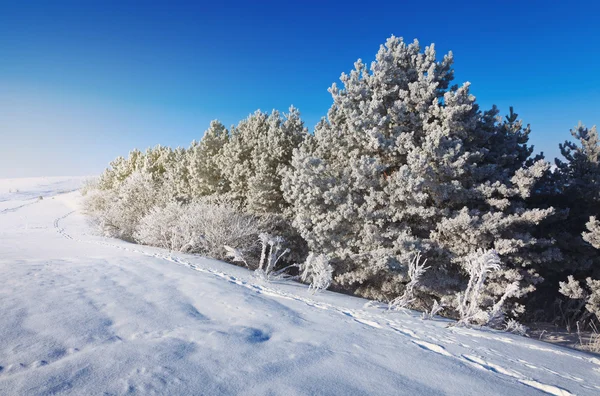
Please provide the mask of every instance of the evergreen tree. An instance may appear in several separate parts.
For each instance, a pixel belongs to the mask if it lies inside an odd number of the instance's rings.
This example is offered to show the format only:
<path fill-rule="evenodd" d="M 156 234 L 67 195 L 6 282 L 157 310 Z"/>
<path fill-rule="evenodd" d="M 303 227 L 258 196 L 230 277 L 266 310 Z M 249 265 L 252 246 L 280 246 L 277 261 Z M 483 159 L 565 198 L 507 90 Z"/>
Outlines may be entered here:
<path fill-rule="evenodd" d="M 565 285 L 577 285 L 585 280 L 593 297 L 587 308 L 589 312 L 600 312 L 600 286 L 600 282 L 595 280 L 600 278 L 600 256 L 597 249 L 600 248 L 600 224 L 597 219 L 600 215 L 600 142 L 596 126 L 589 129 L 580 123 L 570 132 L 575 141 L 567 141 L 559 146 L 563 159 L 556 159 L 557 168 L 548 184 L 548 188 L 541 195 L 539 199 L 550 203 L 559 209 L 559 215 L 544 228 L 543 232 L 555 239 L 563 257 L 560 263 L 544 267 L 543 272 L 548 282 L 547 288 L 538 299 L 554 302 L 561 294 L 576 300 L 584 301 L 584 297 L 573 297 L 577 295 Z M 561 316 L 567 315 L 567 322 L 579 320 L 587 315 L 584 309 L 584 304 L 567 304 L 563 311 L 568 311 Z M 568 279 L 568 283 L 563 282 Z"/>
<path fill-rule="evenodd" d="M 187 149 L 179 147 L 172 151 L 172 157 L 164 175 L 164 180 L 162 190 L 166 201 L 174 200 L 180 202 L 189 202 L 192 197 L 192 193 L 190 183 L 190 164 L 189 166 L 191 155 Z"/>
<path fill-rule="evenodd" d="M 306 140 L 294 154 L 292 162 L 293 170 L 286 173 L 283 183 L 285 198 L 292 207 L 294 225 L 307 242 L 311 251 L 329 255 L 335 267 L 337 284 L 354 288 L 358 294 L 379 299 L 390 299 L 401 294 L 408 279 L 407 269 L 411 259 L 419 250 L 426 257 L 431 268 L 425 276 L 424 287 L 431 294 L 445 298 L 465 284 L 465 266 L 467 257 L 481 249 L 495 249 L 507 268 L 490 280 L 487 292 L 491 295 L 503 295 L 506 285 L 522 280 L 520 295 L 530 290 L 538 277 L 529 269 L 533 263 L 551 257 L 550 242 L 533 238 L 530 232 L 533 226 L 550 214 L 552 210 L 528 209 L 524 201 L 550 166 L 544 162 L 526 163 L 532 149 L 527 144 L 528 128 L 524 128 L 513 113 L 503 122 L 497 116 L 497 108 L 482 113 L 469 91 L 469 84 L 450 87 L 453 76 L 451 52 L 438 62 L 433 44 L 422 52 L 418 41 L 408 44 L 399 38 L 392 37 L 380 49 L 370 69 L 359 59 L 350 75 L 342 74 L 343 90 L 334 84 L 330 90 L 334 101 L 327 115 L 317 126 L 314 137 Z"/>
<path fill-rule="evenodd" d="M 218 193 L 221 194 L 228 190 L 226 183 L 221 174 L 218 162 L 219 156 L 224 146 L 229 140 L 229 133 L 223 124 L 218 121 L 213 120 L 199 143 L 194 141 L 188 151 L 189 156 L 188 165 L 189 183 L 191 191 L 191 195 L 196 198 Z"/>
<path fill-rule="evenodd" d="M 232 129 L 230 141 L 224 147 L 220 157 L 220 169 L 229 188 L 229 195 L 252 212 L 261 213 L 282 213 L 286 206 L 281 189 L 282 172 L 289 167 L 293 150 L 300 145 L 307 135 L 307 131 L 302 122 L 298 110 L 291 106 L 289 113 L 282 115 L 276 110 L 269 114 L 258 111 L 239 123 L 237 127 Z"/>
<path fill-rule="evenodd" d="M 565 219 L 553 225 L 553 233 L 563 251 L 565 258 L 561 271 L 565 270 L 579 278 L 591 274 L 596 269 L 600 268 L 600 258 L 592 245 L 585 241 L 581 233 L 592 232 L 586 238 L 593 240 L 592 235 L 595 229 L 595 222 L 590 218 L 600 216 L 600 143 L 597 130 L 595 126 L 589 129 L 580 123 L 570 131 L 572 136 L 579 144 L 568 141 L 559 145 L 564 160 L 556 159 L 557 170 L 553 187 L 557 207 L 564 208 L 566 213 Z"/>

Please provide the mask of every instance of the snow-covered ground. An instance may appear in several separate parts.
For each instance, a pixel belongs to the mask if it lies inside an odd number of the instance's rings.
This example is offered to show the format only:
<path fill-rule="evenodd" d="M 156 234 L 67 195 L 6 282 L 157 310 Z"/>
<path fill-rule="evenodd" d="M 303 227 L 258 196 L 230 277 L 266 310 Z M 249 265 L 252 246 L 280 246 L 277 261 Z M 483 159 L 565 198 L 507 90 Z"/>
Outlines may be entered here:
<path fill-rule="evenodd" d="M 558 395 L 600 395 L 600 359 L 588 354 L 501 332 L 448 327 L 448 320 L 422 321 L 417 313 L 388 312 L 361 299 L 327 292 L 312 296 L 304 285 L 288 282 L 264 283 L 247 270 L 218 261 L 164 251 L 97 236 L 79 209 L 79 192 L 59 193 L 77 188 L 82 179 L 0 180 L 0 395 L 25 394 L 187 394 L 300 394 L 515 395 L 548 393 Z"/>
<path fill-rule="evenodd" d="M 35 178 L 0 179 L 0 213 L 17 210 L 22 206 L 32 204 L 41 197 L 44 198 L 51 197 L 60 194 L 77 190 L 88 177 L 41 177 Z"/>

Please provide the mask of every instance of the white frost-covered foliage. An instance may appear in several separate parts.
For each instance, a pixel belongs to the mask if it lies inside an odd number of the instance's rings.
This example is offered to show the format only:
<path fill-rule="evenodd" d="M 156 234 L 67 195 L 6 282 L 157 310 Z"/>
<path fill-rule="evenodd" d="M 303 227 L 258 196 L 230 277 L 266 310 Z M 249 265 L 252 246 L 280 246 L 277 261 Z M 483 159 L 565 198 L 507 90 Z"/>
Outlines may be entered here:
<path fill-rule="evenodd" d="M 528 145 L 529 126 L 524 126 L 512 108 L 504 120 L 495 107 L 482 112 L 471 93 L 469 83 L 453 87 L 452 53 L 437 59 L 433 44 L 425 48 L 392 36 L 380 49 L 370 67 L 359 59 L 350 73 L 341 75 L 342 86 L 329 88 L 334 102 L 311 136 L 306 131 L 297 109 L 291 107 L 288 114 L 255 112 L 230 130 L 213 120 L 200 142 L 193 142 L 190 148 L 156 147 L 117 158 L 96 182 L 85 187 L 86 208 L 107 235 L 176 250 L 203 254 L 218 258 L 228 257 L 269 276 L 277 276 L 280 261 L 309 263 L 314 273 L 302 272 L 315 290 L 334 284 L 337 288 L 388 303 L 393 307 L 432 308 L 431 315 L 443 306 L 449 315 L 464 317 L 462 322 L 498 325 L 523 312 L 522 302 L 549 311 L 547 301 L 558 297 L 558 282 L 571 274 L 578 280 L 590 278 L 571 310 L 579 315 L 600 311 L 599 270 L 600 220 L 600 139 L 596 129 L 579 125 L 570 132 L 577 141 L 559 145 L 564 158 L 552 173 L 540 156 L 531 159 L 533 148 Z M 485 257 L 492 263 L 491 250 L 504 265 L 472 270 Z M 427 258 L 427 273 L 420 261 L 412 262 L 420 252 Z M 547 286 L 527 296 L 544 278 Z M 573 295 L 566 284 L 560 293 Z M 461 299 L 453 298 L 462 289 Z"/>
<path fill-rule="evenodd" d="M 314 291 L 325 290 L 331 285 L 332 281 L 333 267 L 329 264 L 329 260 L 325 255 L 321 254 L 318 255 L 310 251 L 304 263 L 300 265 L 300 278 L 302 282 L 309 283 L 309 289 Z"/>
<path fill-rule="evenodd" d="M 528 328 L 514 319 L 510 319 L 506 322 L 504 330 L 518 335 L 525 336 L 527 335 Z"/>
<path fill-rule="evenodd" d="M 600 138 L 596 127 L 588 128 L 580 122 L 570 131 L 574 141 L 567 141 L 559 146 L 563 158 L 556 160 L 557 170 L 554 174 L 554 182 L 551 186 L 550 193 L 542 198 L 559 208 L 564 215 L 548 228 L 549 235 L 557 241 L 558 247 L 562 250 L 564 259 L 557 265 L 545 268 L 546 277 L 556 282 L 568 278 L 567 282 L 560 282 L 559 292 L 572 300 L 559 302 L 562 316 L 568 327 L 590 318 L 590 311 L 600 311 L 600 303 L 594 303 L 594 297 L 587 310 L 586 298 L 577 295 L 576 290 L 584 291 L 576 280 L 589 278 L 588 285 L 590 291 L 585 293 L 600 297 L 600 291 L 594 292 L 594 279 L 600 278 L 600 256 L 597 251 L 600 246 L 600 224 L 597 220 L 600 216 Z"/>
<path fill-rule="evenodd" d="M 134 237 L 137 242 L 148 245 L 155 246 L 175 251 L 186 252 L 193 249 L 198 246 L 197 236 L 193 236 L 184 230 L 185 209 L 182 205 L 176 202 L 170 202 L 164 207 L 156 206 L 141 220 Z"/>
<path fill-rule="evenodd" d="M 427 256 L 430 268 L 423 280 L 424 286 L 432 296 L 448 297 L 466 281 L 460 269 L 470 255 L 480 248 L 496 250 L 506 265 L 486 286 L 488 293 L 501 297 L 507 285 L 522 279 L 522 291 L 529 291 L 539 279 L 532 265 L 556 258 L 549 240 L 534 237 L 530 231 L 554 210 L 530 208 L 524 202 L 550 166 L 544 162 L 526 163 L 533 149 L 527 145 L 529 127 L 524 127 L 513 112 L 503 121 L 495 108 L 482 113 L 466 83 L 459 87 L 449 87 L 453 77 L 451 52 L 438 62 L 433 45 L 422 50 L 417 42 L 409 43 L 392 36 L 380 49 L 370 69 L 359 59 L 350 74 L 342 74 L 343 89 L 333 84 L 330 90 L 333 100 L 328 116 L 319 123 L 313 137 L 307 139 L 294 153 L 291 171 L 286 172 L 283 182 L 284 197 L 291 206 L 294 225 L 308 244 L 309 249 L 329 255 L 335 268 L 337 283 L 364 296 L 387 301 L 401 294 L 410 280 L 404 265 L 418 250 Z"/>
<path fill-rule="evenodd" d="M 190 157 L 188 151 L 184 148 L 176 148 L 171 154 L 169 163 L 165 168 L 160 189 L 165 201 L 174 200 L 180 202 L 190 202 L 192 195 L 190 185 L 189 162 Z"/>
<path fill-rule="evenodd" d="M 436 300 L 432 300 L 434 301 L 432 307 L 427 311 L 423 312 L 422 317 L 423 320 L 433 320 L 438 313 L 442 311 L 445 307 L 445 306 L 441 304 Z"/>
<path fill-rule="evenodd" d="M 595 216 L 591 216 L 586 226 L 588 232 L 583 232 L 583 239 L 597 249 L 600 249 L 600 223 Z"/>
<path fill-rule="evenodd" d="M 585 293 L 578 281 L 576 281 L 572 275 L 569 275 L 566 282 L 559 282 L 559 292 L 565 296 L 572 299 L 584 299 L 587 297 L 587 293 Z"/>
<path fill-rule="evenodd" d="M 283 237 L 279 236 L 274 236 L 267 233 L 262 233 L 258 236 L 261 243 L 261 252 L 259 264 L 256 272 L 258 276 L 268 279 L 273 273 L 278 263 L 282 257 L 290 252 L 290 248 L 284 248 L 283 245 L 285 241 Z"/>
<path fill-rule="evenodd" d="M 231 204 L 225 201 L 211 200 L 207 199 L 185 205 L 171 201 L 165 207 L 156 207 L 146 216 L 142 219 L 135 235 L 135 240 L 140 243 L 184 252 L 197 253 L 219 259 L 225 259 L 228 255 L 228 249 L 236 249 L 242 252 L 252 252 L 255 248 L 255 242 L 260 234 L 259 219 L 255 216 L 241 212 Z"/>
<path fill-rule="evenodd" d="M 231 132 L 231 136 L 228 143 L 224 145 L 219 158 L 219 168 L 227 188 L 228 195 L 252 212 L 259 213 L 282 213 L 286 206 L 282 196 L 281 185 L 282 172 L 289 167 L 293 150 L 298 147 L 307 135 L 307 131 L 300 118 L 299 110 L 291 106 L 288 114 L 281 115 L 277 110 L 269 114 L 258 111 L 239 123 Z"/>
<path fill-rule="evenodd" d="M 192 142 L 190 149 L 157 146 L 146 151 L 132 150 L 127 158 L 120 157 L 113 161 L 96 182 L 86 187 L 86 209 L 105 234 L 136 242 L 184 252 L 197 253 L 223 260 L 233 254 L 232 259 L 248 264 L 243 257 L 258 261 L 260 235 L 282 235 L 282 237 L 270 237 L 265 242 L 268 252 L 259 265 L 261 271 L 270 277 L 280 261 L 303 260 L 306 254 L 306 244 L 292 227 L 284 212 L 286 205 L 282 198 L 281 179 L 283 170 L 289 166 L 292 152 L 308 134 L 297 109 L 291 107 L 288 115 L 274 111 L 269 115 L 257 111 L 230 132 L 219 121 L 213 121 L 200 142 Z M 283 236 L 295 247 L 291 255 L 289 248 L 283 246 Z"/>
<path fill-rule="evenodd" d="M 416 290 L 423 275 L 428 268 L 425 264 L 427 260 L 421 261 L 421 255 L 418 251 L 408 265 L 408 274 L 410 281 L 406 284 L 405 289 L 402 295 L 394 299 L 389 302 L 389 309 L 406 309 L 416 301 Z"/>
<path fill-rule="evenodd" d="M 250 267 L 249 266 L 244 256 L 244 255 L 240 249 L 233 248 L 229 246 L 225 245 L 224 247 L 226 251 L 227 256 L 231 261 L 236 262 L 244 263 L 244 265 L 248 268 Z"/>
<path fill-rule="evenodd" d="M 128 158 L 120 157 L 110 163 L 110 165 L 100 177 L 99 182 L 99 188 L 105 190 L 113 189 L 117 188 L 129 178 L 135 172 L 146 174 L 152 177 L 152 180 L 158 183 L 162 182 L 166 170 L 170 168 L 176 159 L 171 148 L 160 146 L 160 145 L 142 152 L 136 149 L 130 152 Z"/>
<path fill-rule="evenodd" d="M 485 294 L 485 284 L 491 274 L 501 270 L 502 264 L 497 252 L 493 250 L 483 251 L 481 250 L 470 255 L 467 259 L 466 270 L 468 271 L 469 279 L 466 290 L 457 294 L 457 310 L 459 314 L 459 325 L 466 325 L 474 324 L 485 325 L 497 325 L 503 321 L 504 317 L 503 306 L 508 298 L 518 296 L 519 292 L 518 281 L 508 285 L 498 300 L 494 302 L 492 297 Z M 484 308 L 492 306 L 486 310 Z"/>
<path fill-rule="evenodd" d="M 570 274 L 566 282 L 559 282 L 559 292 L 565 296 L 578 302 L 578 307 L 573 309 L 577 313 L 585 306 L 587 313 L 579 317 L 579 320 L 583 322 L 588 319 L 591 315 L 595 315 L 595 320 L 600 321 L 600 280 L 594 280 L 588 277 L 586 280 L 587 289 L 584 289 L 578 281 Z"/>
<path fill-rule="evenodd" d="M 274 277 L 278 277 L 282 272 L 297 265 L 291 265 L 277 271 L 275 270 L 282 257 L 289 253 L 291 249 L 283 247 L 285 240 L 280 236 L 271 235 L 263 232 L 258 235 L 258 239 L 261 247 L 260 252 L 260 256 L 255 272 L 256 276 L 264 280 L 269 280 Z M 234 262 L 243 262 L 247 268 L 251 268 L 247 261 L 245 252 L 241 249 L 225 245 L 226 255 Z"/>
<path fill-rule="evenodd" d="M 548 268 L 548 277 L 562 279 L 571 273 L 581 279 L 589 275 L 600 276 L 600 272 L 595 268 L 600 268 L 600 256 L 594 247 L 594 243 L 598 245 L 598 226 L 595 219 L 600 217 L 600 141 L 596 127 L 588 128 L 580 122 L 570 132 L 575 141 L 566 141 L 559 146 L 563 158 L 556 160 L 557 171 L 553 174 L 554 183 L 551 184 L 547 195 L 541 198 L 555 206 L 562 215 L 548 230 L 550 236 L 557 240 L 557 246 L 562 250 L 564 258 L 557 264 Z"/>
<path fill-rule="evenodd" d="M 229 142 L 229 133 L 223 124 L 218 121 L 214 120 L 199 143 L 193 141 L 189 150 L 188 168 L 190 189 L 192 197 L 199 197 L 216 194 L 221 194 L 227 191 L 227 186 L 225 180 L 223 179 L 219 165 L 219 158 L 224 146 Z"/>
<path fill-rule="evenodd" d="M 140 222 L 161 199 L 158 189 L 150 174 L 143 172 L 135 171 L 116 186 L 118 187 L 108 190 L 92 190 L 87 193 L 85 203 L 86 210 L 95 220 L 106 235 L 121 238 L 127 240 L 132 240 Z"/>

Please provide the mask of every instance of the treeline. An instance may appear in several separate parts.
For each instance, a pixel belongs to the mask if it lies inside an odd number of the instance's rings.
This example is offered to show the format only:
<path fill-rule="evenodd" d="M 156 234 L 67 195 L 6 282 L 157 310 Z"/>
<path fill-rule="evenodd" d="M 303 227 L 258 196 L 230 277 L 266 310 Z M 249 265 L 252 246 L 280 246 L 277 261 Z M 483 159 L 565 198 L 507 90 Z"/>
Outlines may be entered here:
<path fill-rule="evenodd" d="M 595 218 L 600 210 L 600 147 L 596 128 L 588 129 L 580 124 L 571 131 L 574 141 L 559 145 L 563 158 L 554 167 L 528 144 L 530 129 L 511 108 L 508 115 L 500 118 L 498 109 L 481 110 L 467 83 L 453 86 L 453 58 L 451 52 L 438 61 L 433 45 L 425 48 L 392 36 L 380 49 L 370 68 L 359 59 L 350 73 L 341 75 L 342 88 L 335 84 L 329 89 L 334 103 L 311 135 L 293 106 L 287 114 L 256 112 L 230 129 L 214 120 L 200 142 L 193 142 L 189 148 L 158 147 L 142 152 L 134 149 L 127 158 L 118 157 L 87 192 L 87 208 L 107 234 L 133 241 L 227 259 L 225 245 L 249 256 L 259 256 L 258 234 L 281 235 L 291 252 L 280 265 L 303 262 L 310 252 L 327 258 L 332 267 L 334 288 L 382 301 L 403 301 L 403 306 L 429 311 L 441 307 L 448 316 L 462 317 L 469 307 L 476 306 L 475 316 L 487 315 L 485 322 L 520 317 L 530 320 L 556 320 L 566 325 L 587 325 L 600 311 L 600 255 L 600 222 Z"/>

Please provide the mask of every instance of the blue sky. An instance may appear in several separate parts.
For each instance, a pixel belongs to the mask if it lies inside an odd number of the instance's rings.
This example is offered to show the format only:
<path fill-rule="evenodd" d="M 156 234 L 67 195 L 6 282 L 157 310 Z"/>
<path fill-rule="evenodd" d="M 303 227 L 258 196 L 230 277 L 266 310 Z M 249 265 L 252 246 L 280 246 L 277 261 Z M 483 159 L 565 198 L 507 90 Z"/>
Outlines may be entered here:
<path fill-rule="evenodd" d="M 327 90 L 358 58 L 371 62 L 380 45 L 392 34 L 410 40 L 417 37 L 423 46 L 434 42 L 440 56 L 451 49 L 455 56 L 456 83 L 471 81 L 472 91 L 485 109 L 496 103 L 505 114 L 511 104 L 524 121 L 532 125 L 531 143 L 550 158 L 558 155 L 558 143 L 570 138 L 569 130 L 580 120 L 589 126 L 600 122 L 600 4 L 590 1 L 415 2 L 411 1 L 375 2 L 225 2 L 208 4 L 179 2 L 0 1 L 0 177 L 12 177 L 99 174 L 114 157 L 127 154 L 130 149 L 159 145 L 186 146 L 194 139 L 200 139 L 212 118 L 231 125 L 255 110 L 287 109 L 291 103 L 299 108 L 308 127 L 312 128 L 332 103 Z"/>

